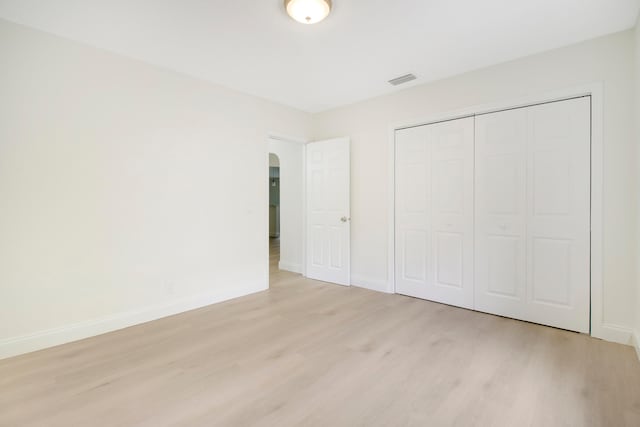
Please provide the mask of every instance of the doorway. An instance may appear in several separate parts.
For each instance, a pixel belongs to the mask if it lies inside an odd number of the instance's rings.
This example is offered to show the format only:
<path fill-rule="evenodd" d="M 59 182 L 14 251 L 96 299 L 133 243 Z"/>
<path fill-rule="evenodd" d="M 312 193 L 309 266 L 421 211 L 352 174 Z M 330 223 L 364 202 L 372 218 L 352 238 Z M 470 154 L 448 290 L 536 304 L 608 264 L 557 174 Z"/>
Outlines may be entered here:
<path fill-rule="evenodd" d="M 349 138 L 337 138 L 309 143 L 272 136 L 268 138 L 268 155 L 269 241 L 272 279 L 274 272 L 283 277 L 292 273 L 301 274 L 311 278 L 346 285 L 350 285 L 350 262 L 349 249 L 350 245 L 349 160 Z"/>
<path fill-rule="evenodd" d="M 277 270 L 280 259 L 280 160 L 276 153 L 269 153 L 269 264 L 270 270 Z"/>
<path fill-rule="evenodd" d="M 303 173 L 304 143 L 278 137 L 270 136 L 267 141 L 268 145 L 267 149 L 268 175 L 266 184 L 268 188 L 268 213 L 269 255 L 271 272 L 282 276 L 291 273 L 303 273 L 303 212 L 304 178 Z"/>

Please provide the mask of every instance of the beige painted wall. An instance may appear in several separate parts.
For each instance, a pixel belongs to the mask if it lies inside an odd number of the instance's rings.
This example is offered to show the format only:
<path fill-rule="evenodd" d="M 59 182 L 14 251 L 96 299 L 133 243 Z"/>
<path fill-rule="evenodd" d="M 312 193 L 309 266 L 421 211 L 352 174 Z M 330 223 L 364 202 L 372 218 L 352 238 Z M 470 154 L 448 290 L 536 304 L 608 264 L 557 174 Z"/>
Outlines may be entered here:
<path fill-rule="evenodd" d="M 305 138 L 310 135 L 311 117 L 305 113 L 14 24 L 0 20 L 0 288 L 0 357 L 86 336 L 240 295 L 268 288 L 268 214 L 267 135 L 271 132 Z"/>
<path fill-rule="evenodd" d="M 638 186 L 635 191 L 638 198 L 638 210 L 636 211 L 637 225 L 636 243 L 637 247 L 636 258 L 637 275 L 636 278 L 636 291 L 635 328 L 635 344 L 640 358 L 640 17 L 639 15 L 634 32 L 635 38 L 635 67 L 634 72 L 635 76 L 635 108 L 634 117 L 636 128 L 635 140 L 637 153 L 636 154 L 637 163 L 635 168 L 636 172 L 636 182 Z"/>
<path fill-rule="evenodd" d="M 518 99 L 598 81 L 604 82 L 605 97 L 604 122 L 604 322 L 630 332 L 634 322 L 637 250 L 636 245 L 638 182 L 634 179 L 637 166 L 634 133 L 633 103 L 634 36 L 632 30 L 487 68 L 319 114 L 314 117 L 314 136 L 319 139 L 347 135 L 352 141 L 352 283 L 378 289 L 387 282 L 388 226 L 388 134 L 390 125 L 421 120 L 433 115 L 484 104 Z"/>

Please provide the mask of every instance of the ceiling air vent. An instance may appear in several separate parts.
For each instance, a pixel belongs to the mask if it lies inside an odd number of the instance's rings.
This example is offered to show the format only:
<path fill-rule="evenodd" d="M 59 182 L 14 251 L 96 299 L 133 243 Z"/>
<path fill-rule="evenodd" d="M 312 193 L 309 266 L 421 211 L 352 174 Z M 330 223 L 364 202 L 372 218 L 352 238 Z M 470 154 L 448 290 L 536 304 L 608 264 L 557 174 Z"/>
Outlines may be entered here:
<path fill-rule="evenodd" d="M 412 74 L 408 74 L 401 76 L 388 81 L 390 84 L 396 86 L 416 79 L 416 76 Z"/>

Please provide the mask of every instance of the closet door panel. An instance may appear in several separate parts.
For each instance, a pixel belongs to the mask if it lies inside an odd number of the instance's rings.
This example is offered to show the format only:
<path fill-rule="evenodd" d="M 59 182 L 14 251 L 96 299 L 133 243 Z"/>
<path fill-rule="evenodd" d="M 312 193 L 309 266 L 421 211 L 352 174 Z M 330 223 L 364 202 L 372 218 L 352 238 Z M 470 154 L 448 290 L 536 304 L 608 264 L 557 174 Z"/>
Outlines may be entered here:
<path fill-rule="evenodd" d="M 467 118 L 403 130 L 396 132 L 396 292 L 421 298 L 469 308 L 473 307 L 473 119 Z"/>
<path fill-rule="evenodd" d="M 590 206 L 590 101 L 587 97 L 477 116 L 476 121 L 476 266 L 475 306 L 478 310 L 582 332 L 589 332 Z"/>
<path fill-rule="evenodd" d="M 529 302 L 529 320 L 582 332 L 589 332 L 590 276 L 590 99 L 587 97 L 535 106 L 528 109 L 528 169 L 527 190 L 529 194 L 527 224 L 527 281 L 530 285 Z"/>
<path fill-rule="evenodd" d="M 395 230 L 396 240 L 395 244 L 396 256 L 396 292 L 422 298 L 426 298 L 426 290 L 432 267 L 431 260 L 431 248 L 430 211 L 428 207 L 431 203 L 431 180 L 429 164 L 430 148 L 427 143 L 426 127 L 417 127 L 396 132 L 396 226 Z"/>
<path fill-rule="evenodd" d="M 517 318 L 524 310 L 526 291 L 525 275 L 526 259 L 525 249 L 526 245 L 526 111 L 521 108 L 498 113 L 484 115 L 476 117 L 475 147 L 476 166 L 475 227 L 475 307 L 478 310 Z"/>
<path fill-rule="evenodd" d="M 432 249 L 434 266 L 432 279 L 433 289 L 429 299 L 467 308 L 473 308 L 473 194 L 474 188 L 473 177 L 474 173 L 473 156 L 473 118 L 466 118 L 429 125 L 428 142 L 431 146 L 431 165 L 434 176 L 433 182 L 432 227 L 433 232 Z"/>

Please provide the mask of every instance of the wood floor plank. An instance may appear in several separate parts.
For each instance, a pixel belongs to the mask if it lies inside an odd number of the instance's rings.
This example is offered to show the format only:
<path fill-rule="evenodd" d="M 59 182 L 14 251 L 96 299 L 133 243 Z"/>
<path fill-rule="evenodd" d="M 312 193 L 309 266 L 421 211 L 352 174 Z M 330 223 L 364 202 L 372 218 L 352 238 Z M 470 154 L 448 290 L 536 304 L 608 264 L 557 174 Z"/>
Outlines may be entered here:
<path fill-rule="evenodd" d="M 272 241 L 270 290 L 70 344 L 0 361 L 0 426 L 472 426 L 640 426 L 640 365 L 632 348 L 593 339 L 588 336 L 401 296 L 322 283 L 277 269 L 278 255 L 277 241 Z"/>

